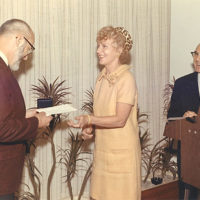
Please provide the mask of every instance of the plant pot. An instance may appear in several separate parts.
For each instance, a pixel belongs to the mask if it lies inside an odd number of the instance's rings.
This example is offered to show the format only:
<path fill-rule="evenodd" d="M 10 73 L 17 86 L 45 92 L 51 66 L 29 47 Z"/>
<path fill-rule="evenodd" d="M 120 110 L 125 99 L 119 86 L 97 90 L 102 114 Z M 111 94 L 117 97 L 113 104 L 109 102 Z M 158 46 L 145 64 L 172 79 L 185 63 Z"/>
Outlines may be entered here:
<path fill-rule="evenodd" d="M 163 178 L 159 177 L 155 177 L 151 178 L 151 180 L 152 184 L 157 185 L 162 183 L 163 182 Z"/>

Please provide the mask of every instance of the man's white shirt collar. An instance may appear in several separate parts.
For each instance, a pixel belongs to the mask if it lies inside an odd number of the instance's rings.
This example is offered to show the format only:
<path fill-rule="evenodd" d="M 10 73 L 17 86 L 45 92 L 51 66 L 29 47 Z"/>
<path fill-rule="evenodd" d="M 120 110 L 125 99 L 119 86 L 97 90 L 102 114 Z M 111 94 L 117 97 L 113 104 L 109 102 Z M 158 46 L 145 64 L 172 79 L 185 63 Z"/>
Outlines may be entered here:
<path fill-rule="evenodd" d="M 199 94 L 200 96 L 200 73 L 198 73 L 198 84 Z"/>
<path fill-rule="evenodd" d="M 8 67 L 8 60 L 4 53 L 1 51 L 0 52 L 0 56 L 6 64 Z"/>

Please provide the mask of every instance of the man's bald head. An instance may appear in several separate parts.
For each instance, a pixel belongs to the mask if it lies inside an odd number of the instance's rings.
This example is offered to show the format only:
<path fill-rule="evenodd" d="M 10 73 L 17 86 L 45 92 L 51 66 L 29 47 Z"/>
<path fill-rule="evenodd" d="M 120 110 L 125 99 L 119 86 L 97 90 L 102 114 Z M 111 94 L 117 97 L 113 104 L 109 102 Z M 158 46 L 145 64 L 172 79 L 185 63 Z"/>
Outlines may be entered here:
<path fill-rule="evenodd" d="M 5 34 L 9 34 L 18 33 L 26 36 L 27 37 L 33 37 L 34 35 L 34 34 L 32 30 L 29 25 L 25 22 L 19 19 L 10 19 L 12 20 L 8 20 L 0 26 L 0 36 Z"/>
<path fill-rule="evenodd" d="M 8 61 L 8 64 L 12 70 L 17 70 L 19 69 L 19 65 L 22 60 L 26 60 L 28 59 L 28 55 L 32 53 L 35 48 L 34 45 L 34 41 L 35 41 L 33 32 L 29 25 L 24 21 L 19 19 L 11 19 L 9 20 L 8 20 L 0 26 L 0 51 L 3 52 L 6 57 Z"/>

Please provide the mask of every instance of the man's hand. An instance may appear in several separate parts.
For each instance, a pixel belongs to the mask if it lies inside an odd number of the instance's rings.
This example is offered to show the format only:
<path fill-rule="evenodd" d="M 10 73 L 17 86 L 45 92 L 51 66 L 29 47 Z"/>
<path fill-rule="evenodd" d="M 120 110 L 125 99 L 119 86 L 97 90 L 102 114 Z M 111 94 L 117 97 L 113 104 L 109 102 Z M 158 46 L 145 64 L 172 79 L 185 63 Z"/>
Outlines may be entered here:
<path fill-rule="evenodd" d="M 24 117 L 29 118 L 34 117 L 37 113 L 36 109 L 29 109 L 31 110 L 26 110 L 26 116 Z"/>
<path fill-rule="evenodd" d="M 54 118 L 51 116 L 46 116 L 46 113 L 44 112 L 38 112 L 40 113 L 37 112 L 35 116 L 35 118 L 36 116 L 39 122 L 38 127 L 39 128 L 45 127 L 49 126 L 50 121 Z"/>
<path fill-rule="evenodd" d="M 189 117 L 190 118 L 195 117 L 193 116 L 197 116 L 197 114 L 195 112 L 191 111 L 186 111 L 183 116 L 185 118 Z"/>

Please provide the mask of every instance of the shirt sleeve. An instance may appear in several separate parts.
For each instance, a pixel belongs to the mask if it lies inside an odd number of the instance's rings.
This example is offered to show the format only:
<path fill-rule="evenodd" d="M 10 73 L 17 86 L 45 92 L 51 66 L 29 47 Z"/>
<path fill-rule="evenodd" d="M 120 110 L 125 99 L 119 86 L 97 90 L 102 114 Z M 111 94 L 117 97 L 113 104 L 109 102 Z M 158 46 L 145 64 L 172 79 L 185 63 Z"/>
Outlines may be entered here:
<path fill-rule="evenodd" d="M 117 88 L 117 102 L 126 103 L 132 105 L 136 104 L 135 103 L 135 100 L 137 92 L 137 88 L 135 80 L 131 72 L 127 72 L 123 74 L 118 83 Z"/>

